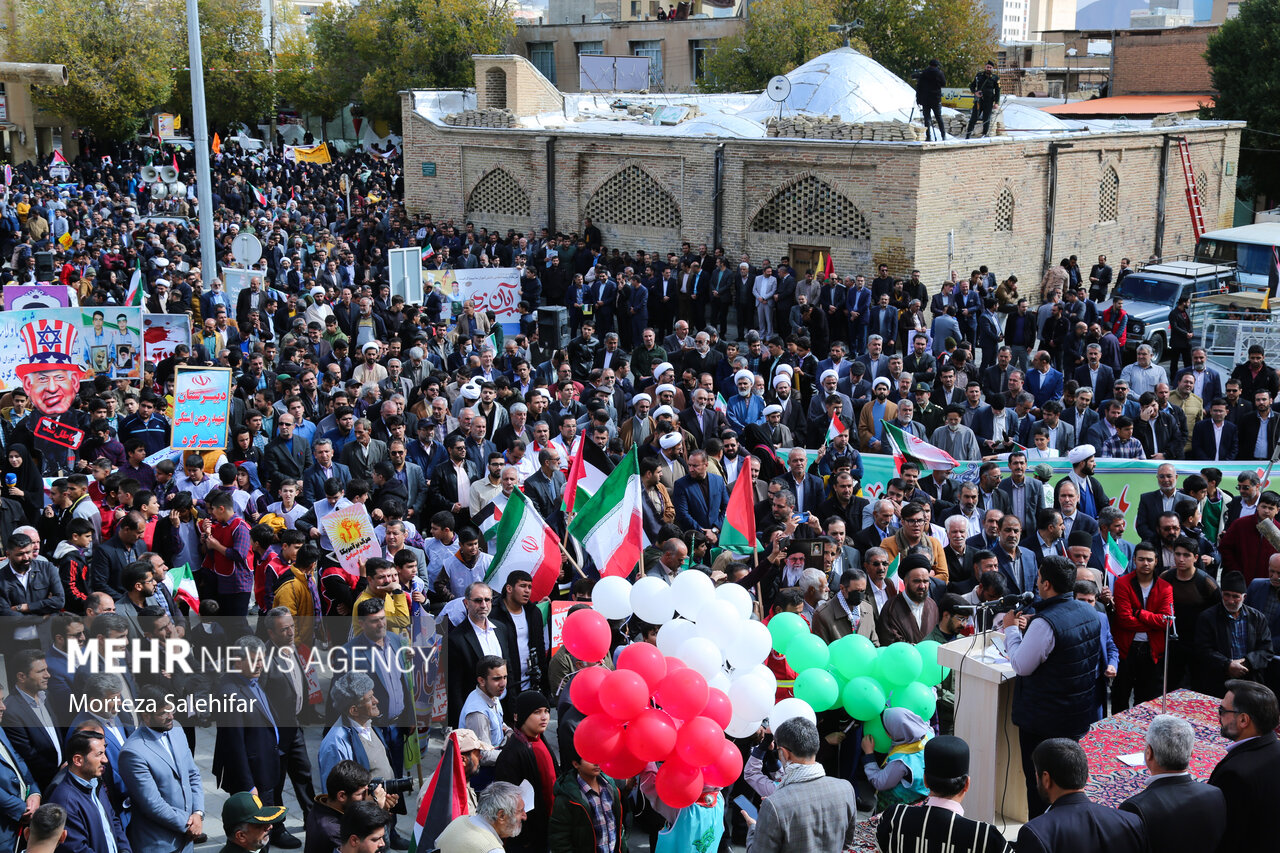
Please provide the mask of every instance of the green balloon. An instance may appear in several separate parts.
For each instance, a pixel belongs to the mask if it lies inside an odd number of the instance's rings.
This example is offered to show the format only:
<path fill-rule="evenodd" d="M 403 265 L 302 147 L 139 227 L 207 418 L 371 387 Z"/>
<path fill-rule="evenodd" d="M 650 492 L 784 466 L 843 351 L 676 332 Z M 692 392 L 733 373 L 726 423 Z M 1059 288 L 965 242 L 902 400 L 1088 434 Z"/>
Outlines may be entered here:
<path fill-rule="evenodd" d="M 864 735 L 869 735 L 873 737 L 875 750 L 880 753 L 888 753 L 892 746 L 892 739 L 884 728 L 881 717 L 877 716 L 865 721 L 863 731 Z"/>
<path fill-rule="evenodd" d="M 885 693 L 877 682 L 869 677 L 861 676 L 853 679 L 847 684 L 842 694 L 844 709 L 855 719 L 863 721 L 878 719 L 886 704 Z"/>
<path fill-rule="evenodd" d="M 922 667 L 921 655 L 913 645 L 903 642 L 897 642 L 881 650 L 877 660 L 877 675 L 888 685 L 895 687 L 903 687 L 917 680 L 920 675 Z"/>
<path fill-rule="evenodd" d="M 836 668 L 834 662 L 828 665 L 827 672 L 833 676 L 837 684 L 839 696 L 843 696 L 843 691 L 849 680 Z M 836 704 L 840 703 L 839 697 L 837 697 Z"/>
<path fill-rule="evenodd" d="M 789 667 L 797 673 L 813 669 L 824 670 L 829 661 L 830 653 L 827 644 L 818 636 L 806 633 L 791 638 L 784 652 Z"/>
<path fill-rule="evenodd" d="M 772 638 L 774 650 L 783 655 L 788 644 L 795 637 L 809 632 L 809 627 L 798 613 L 783 612 L 775 615 L 769 622 L 767 626 Z"/>
<path fill-rule="evenodd" d="M 877 650 L 868 637 L 856 634 L 852 634 L 839 639 L 830 646 L 831 661 L 833 666 L 846 680 L 865 675 L 870 675 L 877 656 Z"/>
<path fill-rule="evenodd" d="M 839 686 L 835 677 L 825 670 L 816 668 L 806 670 L 798 675 L 794 685 L 794 695 L 808 704 L 816 713 L 829 710 L 837 704 L 840 698 Z"/>
<path fill-rule="evenodd" d="M 890 697 L 889 707 L 901 708 L 912 711 L 923 720 L 928 721 L 932 718 L 936 710 L 937 698 L 933 688 L 917 681 L 894 690 Z"/>
<path fill-rule="evenodd" d="M 918 681 L 930 686 L 936 686 L 942 682 L 950 672 L 949 668 L 941 666 L 938 662 L 938 649 L 940 644 L 935 641 L 925 640 L 915 646 L 922 659 L 922 669 Z"/>

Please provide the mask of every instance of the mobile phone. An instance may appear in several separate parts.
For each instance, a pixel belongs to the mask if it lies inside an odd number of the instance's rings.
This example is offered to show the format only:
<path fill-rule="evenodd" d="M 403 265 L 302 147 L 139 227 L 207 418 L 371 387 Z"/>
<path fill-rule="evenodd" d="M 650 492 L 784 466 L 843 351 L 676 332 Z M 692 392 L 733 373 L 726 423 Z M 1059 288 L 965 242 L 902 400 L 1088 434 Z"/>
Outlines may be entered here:
<path fill-rule="evenodd" d="M 753 820 L 758 820 L 758 811 L 754 804 L 744 795 L 740 795 L 732 801 Z"/>
<path fill-rule="evenodd" d="M 800 524 L 808 524 L 812 515 L 807 511 L 793 514 L 792 519 Z"/>

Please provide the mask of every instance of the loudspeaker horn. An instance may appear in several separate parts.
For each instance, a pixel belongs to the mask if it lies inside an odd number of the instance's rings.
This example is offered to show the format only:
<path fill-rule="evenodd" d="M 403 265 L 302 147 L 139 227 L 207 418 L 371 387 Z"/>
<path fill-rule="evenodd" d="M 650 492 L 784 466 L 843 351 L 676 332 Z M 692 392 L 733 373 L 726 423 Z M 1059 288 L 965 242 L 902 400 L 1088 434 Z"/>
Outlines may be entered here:
<path fill-rule="evenodd" d="M 153 166 L 143 166 L 140 171 L 140 177 L 143 183 L 155 183 L 159 178 L 159 171 Z"/>
<path fill-rule="evenodd" d="M 178 177 L 178 170 L 171 165 L 161 166 L 159 170 L 160 180 L 165 183 L 170 184 L 176 181 Z"/>

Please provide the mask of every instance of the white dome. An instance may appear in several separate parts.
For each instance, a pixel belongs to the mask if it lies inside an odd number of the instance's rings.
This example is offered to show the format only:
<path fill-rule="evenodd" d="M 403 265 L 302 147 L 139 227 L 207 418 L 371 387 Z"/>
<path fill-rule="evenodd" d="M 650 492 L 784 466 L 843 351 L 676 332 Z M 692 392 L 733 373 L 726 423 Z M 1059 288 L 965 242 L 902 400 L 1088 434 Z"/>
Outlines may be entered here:
<path fill-rule="evenodd" d="M 781 104 L 770 99 L 767 93 L 761 93 L 739 113 L 741 117 L 763 122 L 769 118 L 778 116 L 780 107 L 783 115 L 802 114 L 829 116 L 839 115 L 846 122 L 861 122 L 873 118 L 906 117 L 914 106 L 915 92 L 912 86 L 872 59 L 850 48 L 840 48 L 815 58 L 785 75 L 791 83 L 791 92 Z"/>

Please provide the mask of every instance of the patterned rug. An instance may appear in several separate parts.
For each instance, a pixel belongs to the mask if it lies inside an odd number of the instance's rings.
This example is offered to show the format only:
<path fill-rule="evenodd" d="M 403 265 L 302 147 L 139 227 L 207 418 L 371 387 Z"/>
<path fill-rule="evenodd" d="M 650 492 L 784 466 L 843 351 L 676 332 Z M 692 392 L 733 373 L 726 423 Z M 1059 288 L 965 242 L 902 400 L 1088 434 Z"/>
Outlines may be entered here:
<path fill-rule="evenodd" d="M 1139 705 L 1123 713 L 1097 722 L 1081 743 L 1089 759 L 1090 781 L 1086 791 L 1092 801 L 1114 807 L 1144 788 L 1148 775 L 1144 766 L 1130 767 L 1119 761 L 1116 756 L 1143 752 L 1145 732 L 1151 720 L 1162 711 L 1162 700 L 1156 699 Z M 1194 778 L 1206 782 L 1214 767 L 1225 754 L 1227 741 L 1220 736 L 1217 710 L 1220 704 L 1218 698 L 1188 690 L 1178 690 L 1168 694 L 1166 712 L 1185 719 L 1192 724 L 1197 736 L 1197 744 L 1193 752 L 1189 769 Z"/>

